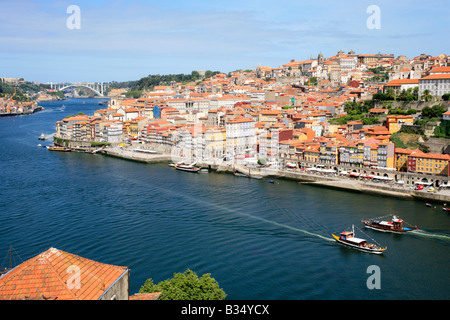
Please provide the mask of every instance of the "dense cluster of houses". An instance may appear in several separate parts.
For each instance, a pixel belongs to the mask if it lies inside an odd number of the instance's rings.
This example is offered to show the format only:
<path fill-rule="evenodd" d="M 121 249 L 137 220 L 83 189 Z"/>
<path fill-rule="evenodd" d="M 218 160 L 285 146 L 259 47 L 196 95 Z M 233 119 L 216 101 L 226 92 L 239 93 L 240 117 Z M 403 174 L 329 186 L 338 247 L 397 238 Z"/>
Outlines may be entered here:
<path fill-rule="evenodd" d="M 63 119 L 56 123 L 56 136 L 68 140 L 101 142 L 117 145 L 132 139 L 169 153 L 177 148 L 179 154 L 188 154 L 195 158 L 209 159 L 225 157 L 263 159 L 270 162 L 280 162 L 296 159 L 317 163 L 365 167 L 389 168 L 397 170 L 449 175 L 449 155 L 423 153 L 418 150 L 406 150 L 395 148 L 389 137 L 404 125 L 413 125 L 413 115 L 387 115 L 387 109 L 371 109 L 369 113 L 384 120 L 376 125 L 365 125 L 360 121 L 351 121 L 344 125 L 333 124 L 328 120 L 346 115 L 344 108 L 345 102 L 371 100 L 373 95 L 399 81 L 399 90 L 411 87 L 411 80 L 419 89 L 422 82 L 427 85 L 430 80 L 439 80 L 435 97 L 450 92 L 450 78 L 449 55 L 434 57 L 423 55 L 411 59 L 382 54 L 370 55 L 338 52 L 335 56 L 324 59 L 321 53 L 316 59 L 290 62 L 277 68 L 259 66 L 253 71 L 238 71 L 227 74 L 218 74 L 197 83 L 175 84 L 168 86 L 157 86 L 151 91 L 142 93 L 141 98 L 129 99 L 120 94 L 112 97 L 107 108 L 98 110 L 91 116 L 79 115 Z M 373 80 L 375 75 L 371 70 L 381 67 L 388 71 L 389 81 L 385 84 Z"/>
<path fill-rule="evenodd" d="M 0 97 L 0 115 L 16 115 L 33 113 L 37 105 L 35 102 L 22 102 L 14 100 L 12 97 Z"/>

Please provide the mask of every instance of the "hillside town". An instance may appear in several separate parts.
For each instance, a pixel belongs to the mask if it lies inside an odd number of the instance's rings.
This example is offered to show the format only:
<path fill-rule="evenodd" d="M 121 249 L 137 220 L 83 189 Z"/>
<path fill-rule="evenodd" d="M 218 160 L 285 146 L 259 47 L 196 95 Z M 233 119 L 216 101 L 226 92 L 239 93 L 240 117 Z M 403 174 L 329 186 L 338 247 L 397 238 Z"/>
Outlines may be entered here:
<path fill-rule="evenodd" d="M 37 102 L 29 101 L 18 101 L 10 97 L 0 97 L 0 116 L 7 116 L 22 115 L 31 114 L 38 111 L 42 110 L 42 107 L 38 106 Z"/>
<path fill-rule="evenodd" d="M 438 56 L 422 55 L 412 58 L 390 54 L 357 54 L 352 51 L 345 53 L 341 50 L 336 55 L 326 58 L 320 53 L 316 58 L 300 61 L 292 60 L 278 67 L 258 66 L 255 70 L 235 71 L 228 74 L 220 73 L 197 82 L 160 85 L 142 93 L 139 98 L 126 98 L 126 89 L 112 89 L 107 107 L 96 111 L 93 115 L 74 115 L 57 122 L 55 138 L 68 141 L 87 142 L 124 147 L 131 143 L 140 144 L 141 148 L 185 157 L 196 161 L 208 159 L 240 159 L 249 163 L 268 164 L 283 166 L 297 159 L 311 163 L 391 170 L 449 176 L 450 151 L 448 147 L 433 153 L 418 149 L 400 148 L 390 138 L 404 127 L 417 128 L 415 122 L 423 118 L 422 110 L 438 105 L 444 109 L 436 124 L 450 122 L 448 98 L 450 91 L 450 56 L 443 54 Z M 408 106 L 403 112 L 392 112 Z"/>

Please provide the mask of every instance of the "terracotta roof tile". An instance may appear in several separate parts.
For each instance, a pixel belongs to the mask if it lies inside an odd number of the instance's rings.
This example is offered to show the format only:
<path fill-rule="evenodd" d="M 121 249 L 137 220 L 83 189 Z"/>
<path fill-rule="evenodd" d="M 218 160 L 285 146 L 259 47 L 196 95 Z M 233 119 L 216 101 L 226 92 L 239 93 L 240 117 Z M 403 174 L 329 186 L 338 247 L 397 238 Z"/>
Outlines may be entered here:
<path fill-rule="evenodd" d="M 127 272 L 128 268 L 117 266 L 104 264 L 53 248 L 51 248 L 46 251 L 33 258 L 32 258 L 21 264 L 0 278 L 0 299 L 4 300 L 39 299 L 80 300 L 98 300 L 108 288 L 120 277 Z M 74 275 L 79 272 L 80 285 L 73 281 Z"/>

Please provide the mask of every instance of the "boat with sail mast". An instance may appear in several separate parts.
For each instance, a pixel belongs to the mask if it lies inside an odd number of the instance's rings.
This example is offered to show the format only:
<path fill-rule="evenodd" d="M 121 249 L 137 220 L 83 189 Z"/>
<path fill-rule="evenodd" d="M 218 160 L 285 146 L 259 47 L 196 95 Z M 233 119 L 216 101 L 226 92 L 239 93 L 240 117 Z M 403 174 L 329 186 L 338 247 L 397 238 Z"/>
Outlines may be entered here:
<path fill-rule="evenodd" d="M 418 227 L 416 226 L 407 227 L 403 226 L 404 221 L 393 214 L 391 221 L 378 220 L 381 219 L 377 218 L 362 220 L 366 228 L 384 232 L 399 233 L 404 233 L 409 232 L 414 230 L 418 230 Z M 381 217 L 382 220 L 385 217 Z"/>
<path fill-rule="evenodd" d="M 2 262 L 2 263 L 0 266 L 0 277 L 7 273 L 11 270 L 16 267 L 17 263 L 16 264 L 16 259 L 14 255 L 14 254 L 18 256 L 18 254 L 13 247 L 11 245 L 6 256 Z M 7 266 L 5 265 L 6 259 L 7 261 L 9 257 L 9 265 Z"/>
<path fill-rule="evenodd" d="M 359 250 L 365 252 L 377 254 L 381 254 L 388 249 L 377 244 L 368 243 L 366 239 L 359 238 L 355 237 L 354 225 L 352 225 L 352 231 L 345 231 L 341 232 L 339 236 L 332 234 L 333 238 L 339 243 L 348 247 Z"/>

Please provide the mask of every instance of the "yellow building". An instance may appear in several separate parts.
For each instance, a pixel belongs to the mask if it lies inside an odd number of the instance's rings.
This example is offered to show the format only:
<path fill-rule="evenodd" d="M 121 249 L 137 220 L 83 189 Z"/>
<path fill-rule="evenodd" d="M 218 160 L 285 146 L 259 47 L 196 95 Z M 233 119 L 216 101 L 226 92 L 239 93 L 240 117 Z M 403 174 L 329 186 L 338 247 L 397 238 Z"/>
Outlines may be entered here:
<path fill-rule="evenodd" d="M 205 158 L 219 158 L 223 157 L 226 146 L 226 133 L 225 128 L 217 126 L 207 127 L 204 135 L 205 143 L 204 154 Z"/>
<path fill-rule="evenodd" d="M 311 162 L 319 162 L 320 154 L 320 145 L 310 145 L 312 146 L 308 146 L 304 151 L 304 160 Z"/>
<path fill-rule="evenodd" d="M 386 117 L 386 126 L 389 131 L 391 134 L 399 131 L 403 125 L 413 125 L 413 116 L 411 115 L 405 115 L 407 116 L 399 115 L 390 115 Z"/>
<path fill-rule="evenodd" d="M 395 167 L 397 171 L 402 172 L 407 172 L 408 168 L 408 158 L 411 154 L 414 151 L 420 151 L 418 150 L 403 149 L 401 148 L 395 148 Z"/>
<path fill-rule="evenodd" d="M 395 148 L 395 166 L 398 171 L 409 172 L 422 173 L 426 173 L 434 175 L 450 176 L 449 164 L 450 162 L 450 155 L 444 154 L 437 154 L 425 153 L 417 149 L 411 150 L 412 149 L 407 149 Z"/>
<path fill-rule="evenodd" d="M 282 112 L 283 111 L 277 110 L 264 110 L 259 113 L 259 122 L 277 123 L 278 122 L 278 118 L 281 116 Z"/>
<path fill-rule="evenodd" d="M 450 155 L 440 154 L 435 154 L 419 152 L 413 152 L 409 157 L 409 171 L 423 173 L 427 173 L 437 175 L 449 176 L 449 169 Z"/>

